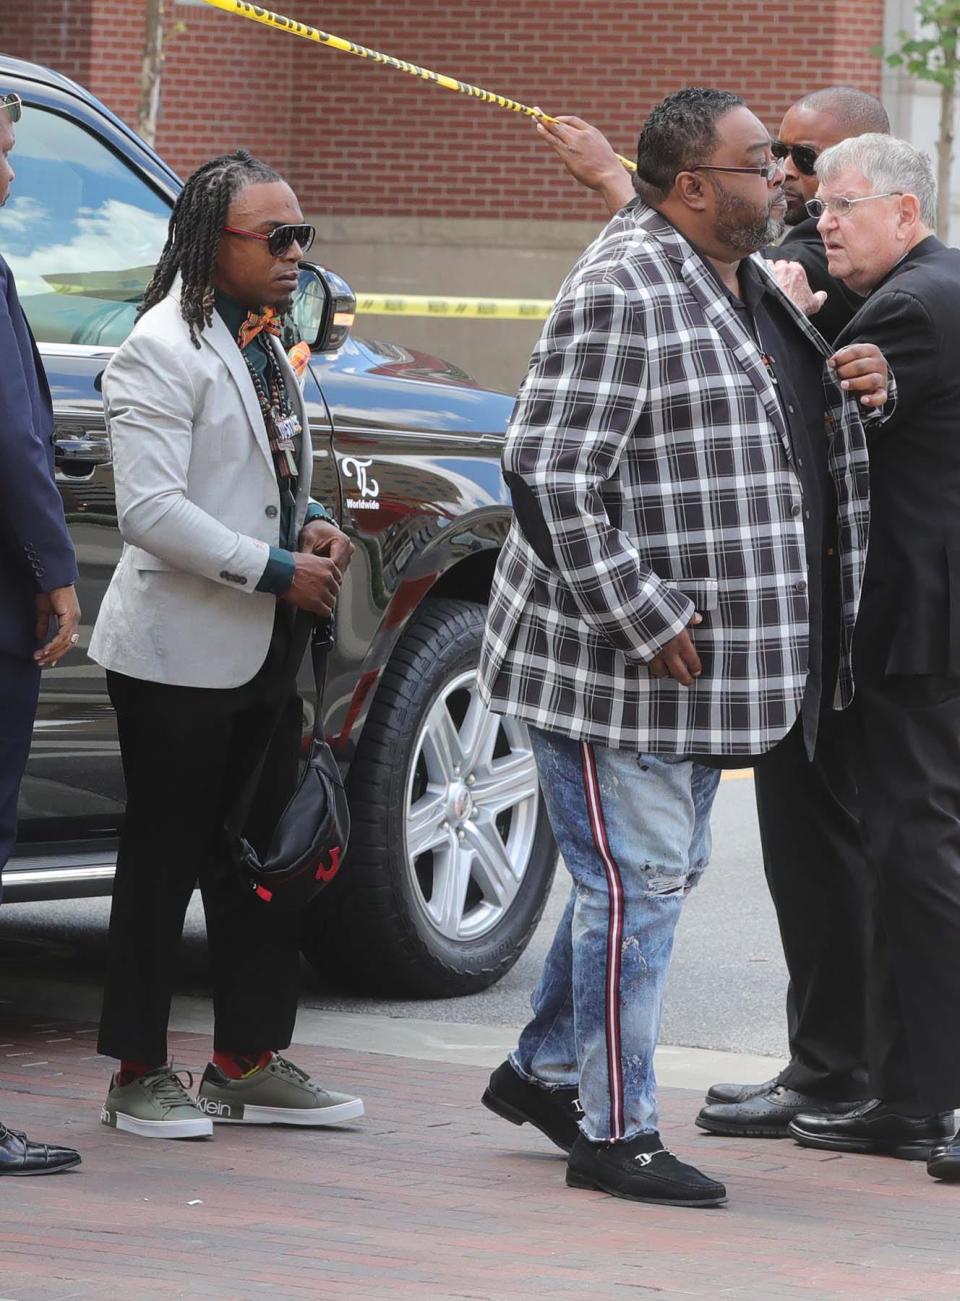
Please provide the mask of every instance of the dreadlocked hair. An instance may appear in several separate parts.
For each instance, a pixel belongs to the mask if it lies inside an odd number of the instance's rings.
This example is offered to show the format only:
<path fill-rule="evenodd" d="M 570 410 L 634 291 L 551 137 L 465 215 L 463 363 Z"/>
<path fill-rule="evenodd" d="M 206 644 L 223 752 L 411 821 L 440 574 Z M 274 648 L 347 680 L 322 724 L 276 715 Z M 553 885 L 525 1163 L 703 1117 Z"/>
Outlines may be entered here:
<path fill-rule="evenodd" d="M 161 301 L 168 293 L 178 273 L 182 276 L 181 315 L 188 324 L 191 340 L 196 348 L 200 347 L 198 331 L 212 324 L 213 307 L 212 280 L 223 228 L 231 201 L 238 192 L 250 184 L 275 182 L 283 179 L 275 170 L 242 148 L 232 153 L 218 156 L 200 167 L 188 178 L 174 205 L 166 242 L 138 312 L 138 317 Z"/>

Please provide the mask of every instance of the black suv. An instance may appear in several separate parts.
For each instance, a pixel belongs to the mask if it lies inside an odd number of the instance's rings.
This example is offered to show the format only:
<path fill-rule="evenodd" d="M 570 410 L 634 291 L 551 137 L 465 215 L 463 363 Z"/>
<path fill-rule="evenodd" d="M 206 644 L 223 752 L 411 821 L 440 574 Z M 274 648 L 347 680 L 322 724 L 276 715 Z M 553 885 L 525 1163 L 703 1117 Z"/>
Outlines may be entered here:
<path fill-rule="evenodd" d="M 313 496 L 334 505 L 356 548 L 339 603 L 337 642 L 326 693 L 325 729 L 347 773 L 354 829 L 347 867 L 304 920 L 303 952 L 321 971 L 334 967 L 386 992 L 439 996 L 473 992 L 494 982 L 520 955 L 540 915 L 557 858 L 524 725 L 486 712 L 476 694 L 475 670 L 494 564 L 511 518 L 498 460 L 511 403 L 506 396 L 481 389 L 453 365 L 399 347 L 357 339 L 349 331 L 354 302 L 349 286 L 333 272 L 304 263 L 295 315 L 299 333 L 314 345 L 305 391 L 314 448 Z M 55 404 L 57 478 L 80 561 L 81 646 L 43 679 L 40 708 L 21 801 L 19 845 L 3 876 L 8 901 L 109 893 L 124 795 L 116 733 L 102 670 L 82 653 L 121 546 L 99 380 L 112 351 L 124 340 L 163 242 L 179 179 L 143 141 L 82 88 L 50 70 L 0 56 L 0 85 L 25 101 L 13 161 L 18 178 L 0 217 L 0 250 L 11 266 L 45 363 Z M 302 677 L 310 724 L 309 677 Z"/>

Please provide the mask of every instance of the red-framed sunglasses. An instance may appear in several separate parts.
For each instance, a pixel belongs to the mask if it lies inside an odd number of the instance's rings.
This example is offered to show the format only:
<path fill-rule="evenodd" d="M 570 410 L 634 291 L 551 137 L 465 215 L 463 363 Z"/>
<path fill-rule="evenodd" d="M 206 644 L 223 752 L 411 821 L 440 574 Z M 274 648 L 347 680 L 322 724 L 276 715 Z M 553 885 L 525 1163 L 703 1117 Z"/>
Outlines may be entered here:
<path fill-rule="evenodd" d="M 314 226 L 307 224 L 288 224 L 279 226 L 266 234 L 228 226 L 222 228 L 225 233 L 257 240 L 267 243 L 268 250 L 273 257 L 281 257 L 287 253 L 294 243 L 298 244 L 302 253 L 305 255 L 314 242 L 316 232 Z"/>

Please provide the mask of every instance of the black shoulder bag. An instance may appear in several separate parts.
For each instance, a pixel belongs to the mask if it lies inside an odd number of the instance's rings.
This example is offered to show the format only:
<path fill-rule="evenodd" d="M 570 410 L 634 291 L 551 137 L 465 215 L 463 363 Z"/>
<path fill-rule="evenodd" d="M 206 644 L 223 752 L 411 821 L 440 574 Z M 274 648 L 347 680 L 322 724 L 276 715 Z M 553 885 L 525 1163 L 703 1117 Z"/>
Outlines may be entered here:
<path fill-rule="evenodd" d="M 315 627 L 310 643 L 316 691 L 316 712 L 309 754 L 303 774 L 274 831 L 267 854 L 263 861 L 242 834 L 243 823 L 262 771 L 266 750 L 247 788 L 247 798 L 240 801 L 224 824 L 229 852 L 244 881 L 261 900 L 275 908 L 301 910 L 333 880 L 339 870 L 349 837 L 350 821 L 347 800 L 337 763 L 323 735 L 323 702 L 328 656 L 333 643 L 333 619 Z"/>

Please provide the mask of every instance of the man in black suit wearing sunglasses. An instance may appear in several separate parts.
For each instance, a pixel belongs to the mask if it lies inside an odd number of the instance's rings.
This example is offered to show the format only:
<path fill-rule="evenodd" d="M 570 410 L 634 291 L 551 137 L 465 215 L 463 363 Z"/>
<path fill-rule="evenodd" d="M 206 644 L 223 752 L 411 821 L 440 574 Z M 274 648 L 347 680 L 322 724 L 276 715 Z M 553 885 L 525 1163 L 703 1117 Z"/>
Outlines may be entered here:
<path fill-rule="evenodd" d="M 869 876 L 856 813 L 848 720 L 827 701 L 820 714 L 813 762 L 800 729 L 795 729 L 755 765 L 755 784 L 765 872 L 776 910 L 790 982 L 787 1005 L 790 1064 L 775 1078 L 759 1084 L 714 1084 L 696 1123 L 703 1129 L 728 1136 L 783 1137 L 796 1114 L 836 1114 L 866 1096 L 866 986 L 870 937 L 867 928 Z M 813 324 L 831 342 L 853 317 L 862 300 L 829 275 L 825 247 L 803 204 L 817 192 L 814 164 L 819 153 L 842 140 L 864 134 L 889 132 L 888 116 L 877 98 L 851 87 L 837 86 L 812 92 L 788 108 L 772 146 L 773 156 L 785 160 L 786 238 L 763 254 L 779 264 L 778 279 L 789 294 L 794 280 L 806 310 L 811 288 L 821 299 Z M 599 192 L 612 216 L 635 197 L 633 181 L 602 134 L 580 118 L 564 117 L 536 127 L 577 181 Z M 820 681 L 833 680 L 839 641 L 839 575 L 834 538 L 810 538 L 808 545 L 822 548 Z M 829 493 L 825 460 L 818 470 Z"/>
<path fill-rule="evenodd" d="M 784 192 L 787 200 L 786 223 L 789 229 L 780 244 L 763 252 L 774 261 L 785 258 L 801 264 L 812 291 L 825 293 L 826 297 L 813 322 L 824 337 L 832 342 L 863 303 L 863 299 L 829 275 L 824 245 L 817 228 L 817 219 L 808 216 L 804 204 L 815 196 L 818 182 L 815 172 L 816 159 L 821 152 L 845 139 L 867 133 L 888 133 L 890 129 L 888 117 L 880 101 L 873 96 L 850 87 L 836 86 L 813 92 L 790 107 L 783 117 L 778 137 L 773 142 L 774 156 L 785 160 Z"/>
<path fill-rule="evenodd" d="M 869 967 L 869 878 L 858 818 L 848 712 L 835 711 L 828 700 L 822 709 L 812 763 L 798 733 L 792 733 L 755 765 L 755 788 L 766 879 L 775 905 L 789 978 L 787 1020 L 791 1062 L 774 1080 L 752 1085 L 718 1084 L 711 1089 L 696 1123 L 706 1131 L 731 1136 L 782 1136 L 806 1096 L 814 1100 L 814 1112 L 831 1114 L 836 1103 L 852 1102 L 867 1095 L 866 989 Z M 812 320 L 824 337 L 833 342 L 855 314 L 864 300 L 829 274 L 825 246 L 804 205 L 817 192 L 816 158 L 822 151 L 846 138 L 890 131 L 886 112 L 876 97 L 842 85 L 813 92 L 786 110 L 771 152 L 784 161 L 788 232 L 779 245 L 763 251 L 783 268 L 780 284 L 790 293 L 790 263 L 800 263 L 811 289 L 824 297 Z M 824 538 L 822 681 L 829 681 L 835 649 L 839 575 L 832 538 Z"/>

